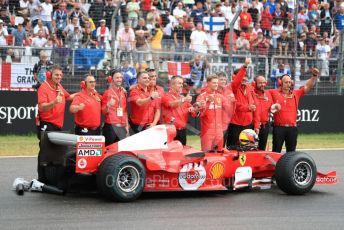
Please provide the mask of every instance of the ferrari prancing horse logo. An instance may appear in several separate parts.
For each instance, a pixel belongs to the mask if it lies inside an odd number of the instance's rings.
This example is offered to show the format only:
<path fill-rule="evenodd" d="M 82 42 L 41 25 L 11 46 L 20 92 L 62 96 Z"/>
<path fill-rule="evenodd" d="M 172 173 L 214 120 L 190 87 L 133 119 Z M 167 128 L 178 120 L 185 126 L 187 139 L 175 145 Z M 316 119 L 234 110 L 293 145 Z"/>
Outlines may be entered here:
<path fill-rule="evenodd" d="M 246 161 L 246 156 L 247 155 L 243 154 L 239 156 L 239 161 L 241 166 L 244 166 Z"/>

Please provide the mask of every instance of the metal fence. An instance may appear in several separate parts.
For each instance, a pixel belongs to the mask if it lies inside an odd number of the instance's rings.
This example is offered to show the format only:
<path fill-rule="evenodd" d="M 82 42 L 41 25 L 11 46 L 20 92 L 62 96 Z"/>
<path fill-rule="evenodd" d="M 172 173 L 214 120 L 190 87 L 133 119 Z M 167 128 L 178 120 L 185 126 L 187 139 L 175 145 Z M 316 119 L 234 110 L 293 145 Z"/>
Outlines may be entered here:
<path fill-rule="evenodd" d="M 341 95 L 341 82 L 343 78 L 343 52 L 340 52 L 338 58 L 331 58 L 327 60 L 321 60 L 317 58 L 268 55 L 237 54 L 233 54 L 231 71 L 229 71 L 228 60 L 228 54 L 202 54 L 203 57 L 209 64 L 205 74 L 216 73 L 222 71 L 227 73 L 232 71 L 242 65 L 246 57 L 251 57 L 252 63 L 248 71 L 248 77 L 252 80 L 254 76 L 259 74 L 263 75 L 269 80 L 271 89 L 273 86 L 272 77 L 274 69 L 277 69 L 279 64 L 284 64 L 286 69 L 290 70 L 296 81 L 296 86 L 301 86 L 309 77 L 309 69 L 313 66 L 320 68 L 321 74 L 320 80 L 311 92 L 311 94 L 318 95 Z M 6 49 L 6 51 L 11 57 L 8 61 L 15 65 L 20 63 L 19 69 L 12 68 L 12 74 L 16 76 L 23 76 L 19 72 L 24 70 L 20 68 L 27 68 L 26 73 L 32 78 L 32 71 L 33 65 L 39 61 L 39 52 L 44 49 L 53 63 L 62 66 L 64 73 L 63 84 L 69 91 L 74 92 L 79 90 L 79 83 L 87 73 L 93 74 L 98 80 L 97 88 L 101 91 L 107 88 L 107 84 L 105 79 L 109 74 L 111 69 L 115 67 L 121 67 L 120 58 L 123 54 L 117 49 L 114 54 L 109 50 L 84 49 L 66 48 L 41 48 L 37 49 L 32 47 L 17 47 L 7 46 L 0 49 Z M 143 55 L 143 63 L 142 68 L 149 67 L 158 69 L 161 84 L 167 87 L 168 66 L 167 61 L 179 61 L 187 62 L 192 60 L 196 54 L 191 52 L 175 52 L 173 46 L 169 51 L 163 50 L 148 50 L 130 52 L 124 59 L 128 59 L 131 65 L 137 66 L 136 55 Z M 101 56 L 97 56 L 91 55 L 95 52 L 101 53 Z"/>

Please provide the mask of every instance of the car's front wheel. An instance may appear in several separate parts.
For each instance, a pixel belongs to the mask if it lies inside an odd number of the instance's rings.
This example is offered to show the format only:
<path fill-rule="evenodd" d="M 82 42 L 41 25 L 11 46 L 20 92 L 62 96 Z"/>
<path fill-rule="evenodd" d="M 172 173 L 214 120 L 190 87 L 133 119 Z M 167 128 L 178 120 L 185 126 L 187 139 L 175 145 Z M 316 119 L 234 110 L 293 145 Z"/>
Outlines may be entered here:
<path fill-rule="evenodd" d="M 114 201 L 127 202 L 137 199 L 141 194 L 144 188 L 145 182 L 145 169 L 141 162 L 136 158 L 132 156 L 128 155 L 120 154 L 116 154 L 109 157 L 103 161 L 99 169 L 97 176 L 97 185 L 100 192 L 106 197 Z"/>
<path fill-rule="evenodd" d="M 315 183 L 317 171 L 316 166 L 314 161 L 308 154 L 301 152 L 290 152 L 285 154 L 281 157 L 277 163 L 275 171 L 275 176 L 276 182 L 279 188 L 284 192 L 288 194 L 297 195 L 301 195 L 306 193 L 310 191 L 313 187 Z"/>

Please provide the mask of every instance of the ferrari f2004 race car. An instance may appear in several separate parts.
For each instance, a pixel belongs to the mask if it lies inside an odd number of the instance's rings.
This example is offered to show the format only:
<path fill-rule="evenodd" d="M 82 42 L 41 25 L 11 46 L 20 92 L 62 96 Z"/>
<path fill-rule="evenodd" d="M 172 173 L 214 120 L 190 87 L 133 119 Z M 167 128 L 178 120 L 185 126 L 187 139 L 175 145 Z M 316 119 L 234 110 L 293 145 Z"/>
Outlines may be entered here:
<path fill-rule="evenodd" d="M 292 152 L 284 154 L 266 151 L 251 150 L 247 151 L 242 149 L 232 150 L 225 149 L 217 151 L 202 152 L 189 146 L 184 146 L 178 141 L 173 140 L 177 132 L 173 125 L 159 125 L 105 147 L 105 140 L 103 136 L 80 136 L 58 132 L 49 132 L 44 134 L 41 144 L 41 148 L 39 156 L 39 163 L 41 168 L 39 177 L 41 182 L 67 192 L 73 183 L 77 182 L 94 183 L 100 193 L 111 200 L 125 202 L 132 201 L 138 198 L 142 192 L 157 191 L 193 191 L 234 190 L 245 188 L 259 187 L 264 188 L 269 187 L 275 182 L 282 191 L 288 194 L 297 195 L 305 194 L 311 190 L 315 183 L 326 184 L 337 184 L 336 172 L 332 171 L 324 174 L 318 172 L 314 161 L 307 153 L 297 152 Z"/>

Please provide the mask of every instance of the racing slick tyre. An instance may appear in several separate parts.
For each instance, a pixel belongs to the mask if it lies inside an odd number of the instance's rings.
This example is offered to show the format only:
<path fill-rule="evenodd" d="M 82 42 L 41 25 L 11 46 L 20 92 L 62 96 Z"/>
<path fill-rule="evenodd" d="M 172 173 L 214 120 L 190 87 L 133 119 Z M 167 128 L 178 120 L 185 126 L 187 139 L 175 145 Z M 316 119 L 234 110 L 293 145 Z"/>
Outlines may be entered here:
<path fill-rule="evenodd" d="M 104 160 L 99 168 L 97 175 L 97 186 L 99 191 L 107 198 L 114 201 L 125 202 L 133 201 L 138 198 L 141 194 L 144 188 L 145 182 L 145 175 L 146 177 L 145 169 L 141 162 L 136 158 L 132 156 L 123 154 L 116 154 L 111 156 Z"/>
<path fill-rule="evenodd" d="M 277 163 L 275 170 L 275 176 L 276 182 L 279 188 L 284 192 L 288 194 L 295 195 L 301 195 L 306 193 L 310 191 L 315 184 L 317 171 L 316 166 L 314 160 L 310 156 L 305 153 L 301 152 L 290 152 L 285 154 L 281 157 Z"/>

